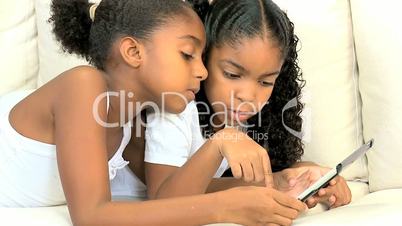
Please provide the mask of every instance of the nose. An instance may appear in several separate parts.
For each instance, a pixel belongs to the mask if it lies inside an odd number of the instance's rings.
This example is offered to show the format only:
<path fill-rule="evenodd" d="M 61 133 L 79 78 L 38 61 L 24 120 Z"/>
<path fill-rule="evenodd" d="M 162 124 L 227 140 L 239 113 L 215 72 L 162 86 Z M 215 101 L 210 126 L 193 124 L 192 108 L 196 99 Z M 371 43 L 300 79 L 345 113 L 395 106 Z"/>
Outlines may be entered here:
<path fill-rule="evenodd" d="M 257 90 L 258 90 L 254 82 L 247 81 L 244 81 L 239 88 L 238 87 L 236 94 L 235 92 L 235 97 L 241 101 L 242 102 L 254 102 L 255 98 L 256 100 Z"/>
<path fill-rule="evenodd" d="M 208 76 L 208 72 L 205 66 L 201 60 L 200 63 L 198 65 L 197 69 L 195 71 L 195 77 L 200 80 L 202 81 L 206 79 Z"/>

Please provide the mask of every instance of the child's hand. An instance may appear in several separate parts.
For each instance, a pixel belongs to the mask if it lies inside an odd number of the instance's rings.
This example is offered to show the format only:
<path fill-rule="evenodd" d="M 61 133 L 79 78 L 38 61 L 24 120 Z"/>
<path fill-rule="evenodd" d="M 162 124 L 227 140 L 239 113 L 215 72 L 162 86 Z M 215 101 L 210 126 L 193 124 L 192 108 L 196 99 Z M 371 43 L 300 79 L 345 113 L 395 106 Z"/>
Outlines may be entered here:
<path fill-rule="evenodd" d="M 350 203 L 351 201 L 351 196 L 352 198 L 351 192 L 344 178 L 340 176 L 338 176 L 334 178 L 334 179 L 330 181 L 329 185 L 325 188 L 320 189 L 318 193 L 311 198 L 307 200 L 307 204 L 310 208 L 310 206 L 314 206 L 318 203 L 322 203 L 328 206 L 330 209 L 345 205 Z"/>
<path fill-rule="evenodd" d="M 269 156 L 266 150 L 244 133 L 232 128 L 225 128 L 214 135 L 213 139 L 218 139 L 220 142 L 219 149 L 222 156 L 226 158 L 231 168 L 233 176 L 238 179 L 242 178 L 245 182 L 260 182 L 265 180 L 265 185 L 268 187 L 274 187 Z"/>
<path fill-rule="evenodd" d="M 326 205 L 330 208 L 335 208 L 344 205 L 349 204 L 351 200 L 351 192 L 346 182 L 343 177 L 337 176 L 329 182 L 328 186 L 319 190 L 317 194 L 313 196 L 306 200 L 306 205 L 310 208 L 316 207 L 317 203 L 322 203 Z M 310 180 L 311 184 L 319 179 L 329 171 L 332 169 L 316 165 L 314 166 L 303 166 L 297 168 L 308 168 L 311 172 L 309 181 Z"/>
<path fill-rule="evenodd" d="M 285 193 L 292 197 L 296 198 L 299 194 L 303 192 L 311 184 L 310 177 L 311 171 L 307 168 L 288 168 L 278 172 L 274 173 L 273 176 L 275 187 L 276 189 Z"/>
<path fill-rule="evenodd" d="M 215 193 L 215 194 L 226 197 L 222 198 L 217 201 L 217 205 L 222 205 L 224 211 L 221 215 L 221 220 L 224 222 L 231 222 L 246 225 L 291 225 L 293 220 L 295 219 L 303 212 L 307 209 L 306 205 L 300 201 L 272 188 L 258 187 L 238 187 Z"/>

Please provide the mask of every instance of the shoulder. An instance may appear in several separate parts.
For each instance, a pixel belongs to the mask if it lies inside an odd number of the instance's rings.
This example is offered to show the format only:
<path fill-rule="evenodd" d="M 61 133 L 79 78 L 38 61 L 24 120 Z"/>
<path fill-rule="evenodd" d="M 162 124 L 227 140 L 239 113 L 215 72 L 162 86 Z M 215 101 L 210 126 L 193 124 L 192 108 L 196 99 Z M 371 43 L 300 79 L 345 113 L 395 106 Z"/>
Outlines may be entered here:
<path fill-rule="evenodd" d="M 63 84 L 70 90 L 74 90 L 74 88 L 78 88 L 99 89 L 106 88 L 106 84 L 105 73 L 93 67 L 89 66 L 79 66 L 66 71 L 60 75 L 60 79 Z"/>
<path fill-rule="evenodd" d="M 98 107 L 102 115 L 106 115 L 106 100 L 107 84 L 105 74 L 93 67 L 87 66 L 79 66 L 64 72 L 53 81 L 48 83 L 52 90 L 53 100 L 52 106 L 53 114 L 64 114 L 75 109 L 76 114 L 79 112 L 88 114 L 94 111 L 93 107 Z"/>
<path fill-rule="evenodd" d="M 60 103 L 61 100 L 72 98 L 74 102 L 78 103 L 87 99 L 93 99 L 107 91 L 107 83 L 105 77 L 106 75 L 101 71 L 93 67 L 89 66 L 78 66 L 62 73 L 60 76 L 55 79 L 57 84 L 54 88 L 58 89 L 54 91 L 56 103 Z"/>

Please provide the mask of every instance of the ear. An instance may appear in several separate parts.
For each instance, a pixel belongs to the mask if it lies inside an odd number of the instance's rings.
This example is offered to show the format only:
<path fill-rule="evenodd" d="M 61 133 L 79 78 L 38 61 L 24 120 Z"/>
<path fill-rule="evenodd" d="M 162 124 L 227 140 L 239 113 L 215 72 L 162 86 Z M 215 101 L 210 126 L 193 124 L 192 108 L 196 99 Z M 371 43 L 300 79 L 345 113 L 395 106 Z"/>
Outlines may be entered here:
<path fill-rule="evenodd" d="M 143 60 L 143 56 L 144 50 L 143 46 L 139 41 L 132 37 L 125 37 L 121 39 L 120 44 L 120 52 L 121 56 L 126 63 L 131 66 L 135 68 L 138 68 L 141 64 Z"/>

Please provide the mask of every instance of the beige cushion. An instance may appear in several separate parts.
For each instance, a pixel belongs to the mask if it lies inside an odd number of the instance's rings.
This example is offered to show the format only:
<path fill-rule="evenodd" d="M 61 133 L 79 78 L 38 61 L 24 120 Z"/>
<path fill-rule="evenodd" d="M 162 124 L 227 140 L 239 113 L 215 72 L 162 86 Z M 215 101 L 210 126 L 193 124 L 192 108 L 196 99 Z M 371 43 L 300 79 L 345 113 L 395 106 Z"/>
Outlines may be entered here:
<path fill-rule="evenodd" d="M 345 226 L 366 225 L 370 226 L 387 225 L 400 225 L 400 213 L 402 213 L 402 189 L 391 189 L 370 193 L 357 201 L 345 206 L 312 216 L 307 216 L 297 219 L 293 225 L 298 226 L 315 226 L 328 225 Z"/>
<path fill-rule="evenodd" d="M 38 72 L 37 37 L 35 19 L 35 13 L 33 1 L 27 0 L 18 0 L 12 1 L 2 0 L 0 3 L 0 84 L 0 95 L 4 94 L 11 91 L 21 89 L 31 89 L 36 87 L 36 77 Z"/>
<path fill-rule="evenodd" d="M 304 92 L 303 100 L 306 104 L 304 112 L 304 131 L 305 153 L 302 160 L 312 161 L 332 168 L 362 144 L 360 107 L 353 49 L 353 39 L 348 0 L 308 0 L 304 1 L 296 0 L 275 0 L 281 8 L 288 12 L 288 15 L 295 25 L 295 31 L 300 39 L 300 65 L 307 83 Z M 358 160 L 342 174 L 346 179 L 363 178 L 368 177 L 365 157 Z"/>
<path fill-rule="evenodd" d="M 52 27 L 48 20 L 50 17 L 50 0 L 35 0 L 35 6 L 37 18 L 38 39 L 38 46 L 40 62 L 40 68 L 38 80 L 38 86 L 40 86 L 52 79 L 64 71 L 79 65 L 88 64 L 85 60 L 74 55 L 71 55 L 67 53 L 63 53 L 61 49 L 61 45 L 55 40 L 55 36 L 51 31 Z"/>
<path fill-rule="evenodd" d="M 400 221 L 400 214 L 402 211 L 402 204 L 397 204 L 386 203 L 382 204 L 369 204 L 356 206 L 352 205 L 340 207 L 317 215 L 300 218 L 295 220 L 293 226 L 323 226 L 321 225 L 330 226 L 350 226 L 363 225 L 367 226 L 390 225 L 399 225 Z"/>
<path fill-rule="evenodd" d="M 378 205 L 385 204 L 398 204 L 402 206 L 402 190 L 401 188 L 399 189 L 386 189 L 379 191 L 373 192 L 367 195 L 360 199 L 356 202 L 354 202 L 350 205 L 357 205 L 378 204 Z"/>
<path fill-rule="evenodd" d="M 373 191 L 390 188 L 402 188 L 402 97 L 401 93 L 402 81 L 402 31 L 401 27 L 402 15 L 400 11 L 402 8 L 402 1 L 387 0 L 381 1 L 380 5 L 378 1 L 355 0 L 350 2 L 352 7 L 356 44 L 356 50 L 360 73 L 360 89 L 363 105 L 362 109 L 364 130 L 364 136 L 367 140 L 371 138 L 375 139 L 374 148 L 368 152 L 370 190 Z"/>
<path fill-rule="evenodd" d="M 0 216 L 2 224 L 9 226 L 19 226 L 23 225 L 30 226 L 72 226 L 67 205 L 61 206 L 48 207 L 34 208 L 0 208 Z"/>

